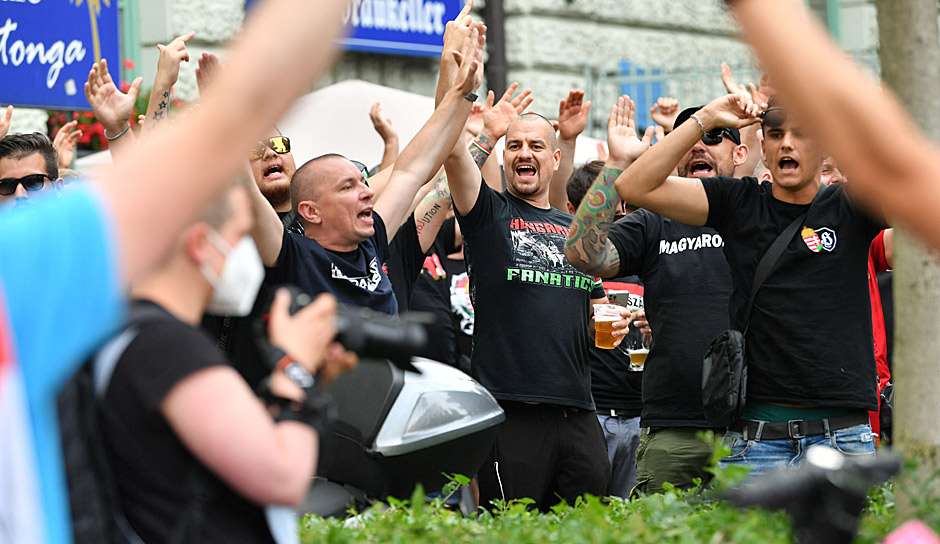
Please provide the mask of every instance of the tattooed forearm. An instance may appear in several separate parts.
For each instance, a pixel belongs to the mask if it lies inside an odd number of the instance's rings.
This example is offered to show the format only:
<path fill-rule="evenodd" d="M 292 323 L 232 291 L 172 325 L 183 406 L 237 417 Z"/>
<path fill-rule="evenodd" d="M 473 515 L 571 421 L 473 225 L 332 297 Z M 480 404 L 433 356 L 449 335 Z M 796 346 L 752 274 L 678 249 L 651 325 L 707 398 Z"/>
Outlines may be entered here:
<path fill-rule="evenodd" d="M 490 156 L 491 151 L 487 152 L 486 150 L 492 150 L 494 142 L 487 136 L 482 134 L 470 144 L 469 149 L 472 157 L 478 168 L 482 169 L 483 165 L 486 163 Z"/>
<path fill-rule="evenodd" d="M 424 197 L 417 208 L 419 215 L 416 222 L 417 231 L 420 237 L 426 226 L 430 225 L 435 217 L 441 212 L 449 209 L 451 202 L 451 195 L 445 174 L 439 174 L 435 182 L 434 188 Z"/>
<path fill-rule="evenodd" d="M 155 121 L 159 121 L 163 119 L 167 116 L 169 108 L 170 98 L 170 91 L 168 90 L 163 92 L 162 96 L 157 109 L 154 113 L 153 117 Z"/>
<path fill-rule="evenodd" d="M 616 272 L 619 267 L 619 255 L 608 238 L 609 229 L 619 205 L 620 198 L 615 186 L 615 181 L 623 171 L 619 169 L 605 167 L 595 180 L 582 200 L 573 221 L 566 243 L 566 254 L 570 263 L 583 271 L 597 275 L 606 276 Z"/>

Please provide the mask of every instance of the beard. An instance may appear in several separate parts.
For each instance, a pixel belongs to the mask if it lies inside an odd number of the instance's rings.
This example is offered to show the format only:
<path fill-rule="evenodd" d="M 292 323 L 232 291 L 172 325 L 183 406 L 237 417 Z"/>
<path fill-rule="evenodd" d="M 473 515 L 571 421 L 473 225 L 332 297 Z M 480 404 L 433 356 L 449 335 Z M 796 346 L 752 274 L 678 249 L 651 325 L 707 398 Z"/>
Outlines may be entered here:
<path fill-rule="evenodd" d="M 290 191 L 290 183 L 287 181 L 277 181 L 279 182 L 263 184 L 259 186 L 262 194 L 275 209 L 286 206 L 290 206 L 291 202 Z"/>

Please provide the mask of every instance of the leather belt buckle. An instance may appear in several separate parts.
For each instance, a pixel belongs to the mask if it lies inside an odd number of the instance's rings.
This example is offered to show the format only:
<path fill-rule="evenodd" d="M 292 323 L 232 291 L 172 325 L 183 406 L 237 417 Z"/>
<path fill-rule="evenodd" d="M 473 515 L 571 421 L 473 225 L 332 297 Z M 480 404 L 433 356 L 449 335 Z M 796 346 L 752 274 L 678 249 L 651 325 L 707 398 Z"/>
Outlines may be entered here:
<path fill-rule="evenodd" d="M 806 437 L 805 420 L 789 420 L 787 423 L 787 428 L 789 437 L 793 439 L 801 439 Z"/>

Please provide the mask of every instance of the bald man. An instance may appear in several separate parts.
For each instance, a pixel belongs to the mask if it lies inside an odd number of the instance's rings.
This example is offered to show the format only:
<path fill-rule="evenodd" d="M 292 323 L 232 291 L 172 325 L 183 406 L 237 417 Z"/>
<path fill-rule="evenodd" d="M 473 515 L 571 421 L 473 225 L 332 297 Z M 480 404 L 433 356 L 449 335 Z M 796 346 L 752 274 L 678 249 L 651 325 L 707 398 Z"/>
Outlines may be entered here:
<path fill-rule="evenodd" d="M 489 126 L 469 148 L 460 146 L 444 164 L 459 223 L 465 239 L 465 256 L 470 277 L 475 320 L 471 373 L 493 394 L 505 411 L 507 419 L 499 432 L 493 452 L 478 474 L 482 506 L 488 506 L 493 499 L 533 498 L 540 509 L 547 510 L 561 498 L 571 503 L 581 494 L 605 495 L 610 470 L 603 433 L 598 423 L 591 394 L 588 349 L 592 341 L 589 320 L 592 298 L 603 298 L 603 291 L 591 276 L 577 271 L 564 257 L 564 244 L 572 216 L 550 206 L 549 189 L 553 174 L 558 170 L 561 156 L 553 126 L 542 116 L 528 113 L 507 123 L 503 161 L 508 188 L 500 194 L 483 182 L 479 168 L 487 160 L 489 144 L 497 142 L 504 134 L 491 134 Z"/>
<path fill-rule="evenodd" d="M 385 269 L 389 256 L 389 242 L 410 214 L 419 188 L 433 178 L 459 138 L 471 108 L 471 93 L 482 81 L 482 70 L 477 62 L 468 62 L 450 86 L 443 100 L 424 126 L 404 150 L 395 164 L 377 177 L 388 176 L 379 199 L 358 165 L 339 155 L 326 155 L 310 160 L 297 169 L 290 184 L 292 209 L 302 229 L 302 233 L 285 228 L 274 209 L 255 184 L 253 203 L 256 221 L 253 235 L 267 270 L 266 284 L 293 284 L 311 295 L 329 291 L 342 302 L 390 314 L 398 313 L 398 303 Z M 467 59 L 477 58 L 480 44 L 468 42 Z"/>

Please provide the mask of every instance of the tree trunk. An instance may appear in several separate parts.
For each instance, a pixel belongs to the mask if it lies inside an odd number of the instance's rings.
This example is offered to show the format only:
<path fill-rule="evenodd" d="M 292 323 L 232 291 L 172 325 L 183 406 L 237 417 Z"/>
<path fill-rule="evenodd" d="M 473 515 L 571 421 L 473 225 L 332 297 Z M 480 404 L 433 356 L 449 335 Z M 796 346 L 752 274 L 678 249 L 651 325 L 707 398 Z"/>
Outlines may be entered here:
<path fill-rule="evenodd" d="M 920 462 L 919 469 L 904 476 L 897 486 L 898 512 L 903 519 L 917 514 L 914 505 L 923 498 L 940 498 L 940 486 L 930 477 L 940 466 L 940 322 L 937 313 L 940 308 L 940 261 L 909 236 L 900 233 L 895 239 L 894 263 L 895 329 L 893 377 L 895 385 L 894 435 L 896 447 L 903 454 Z M 935 141 L 940 141 L 940 101 L 936 98 L 940 83 L 940 34 L 938 30 L 938 0 L 877 0 L 880 47 L 879 52 L 882 78 L 897 95 L 924 132 Z M 871 136 L 892 138 L 889 133 Z"/>

